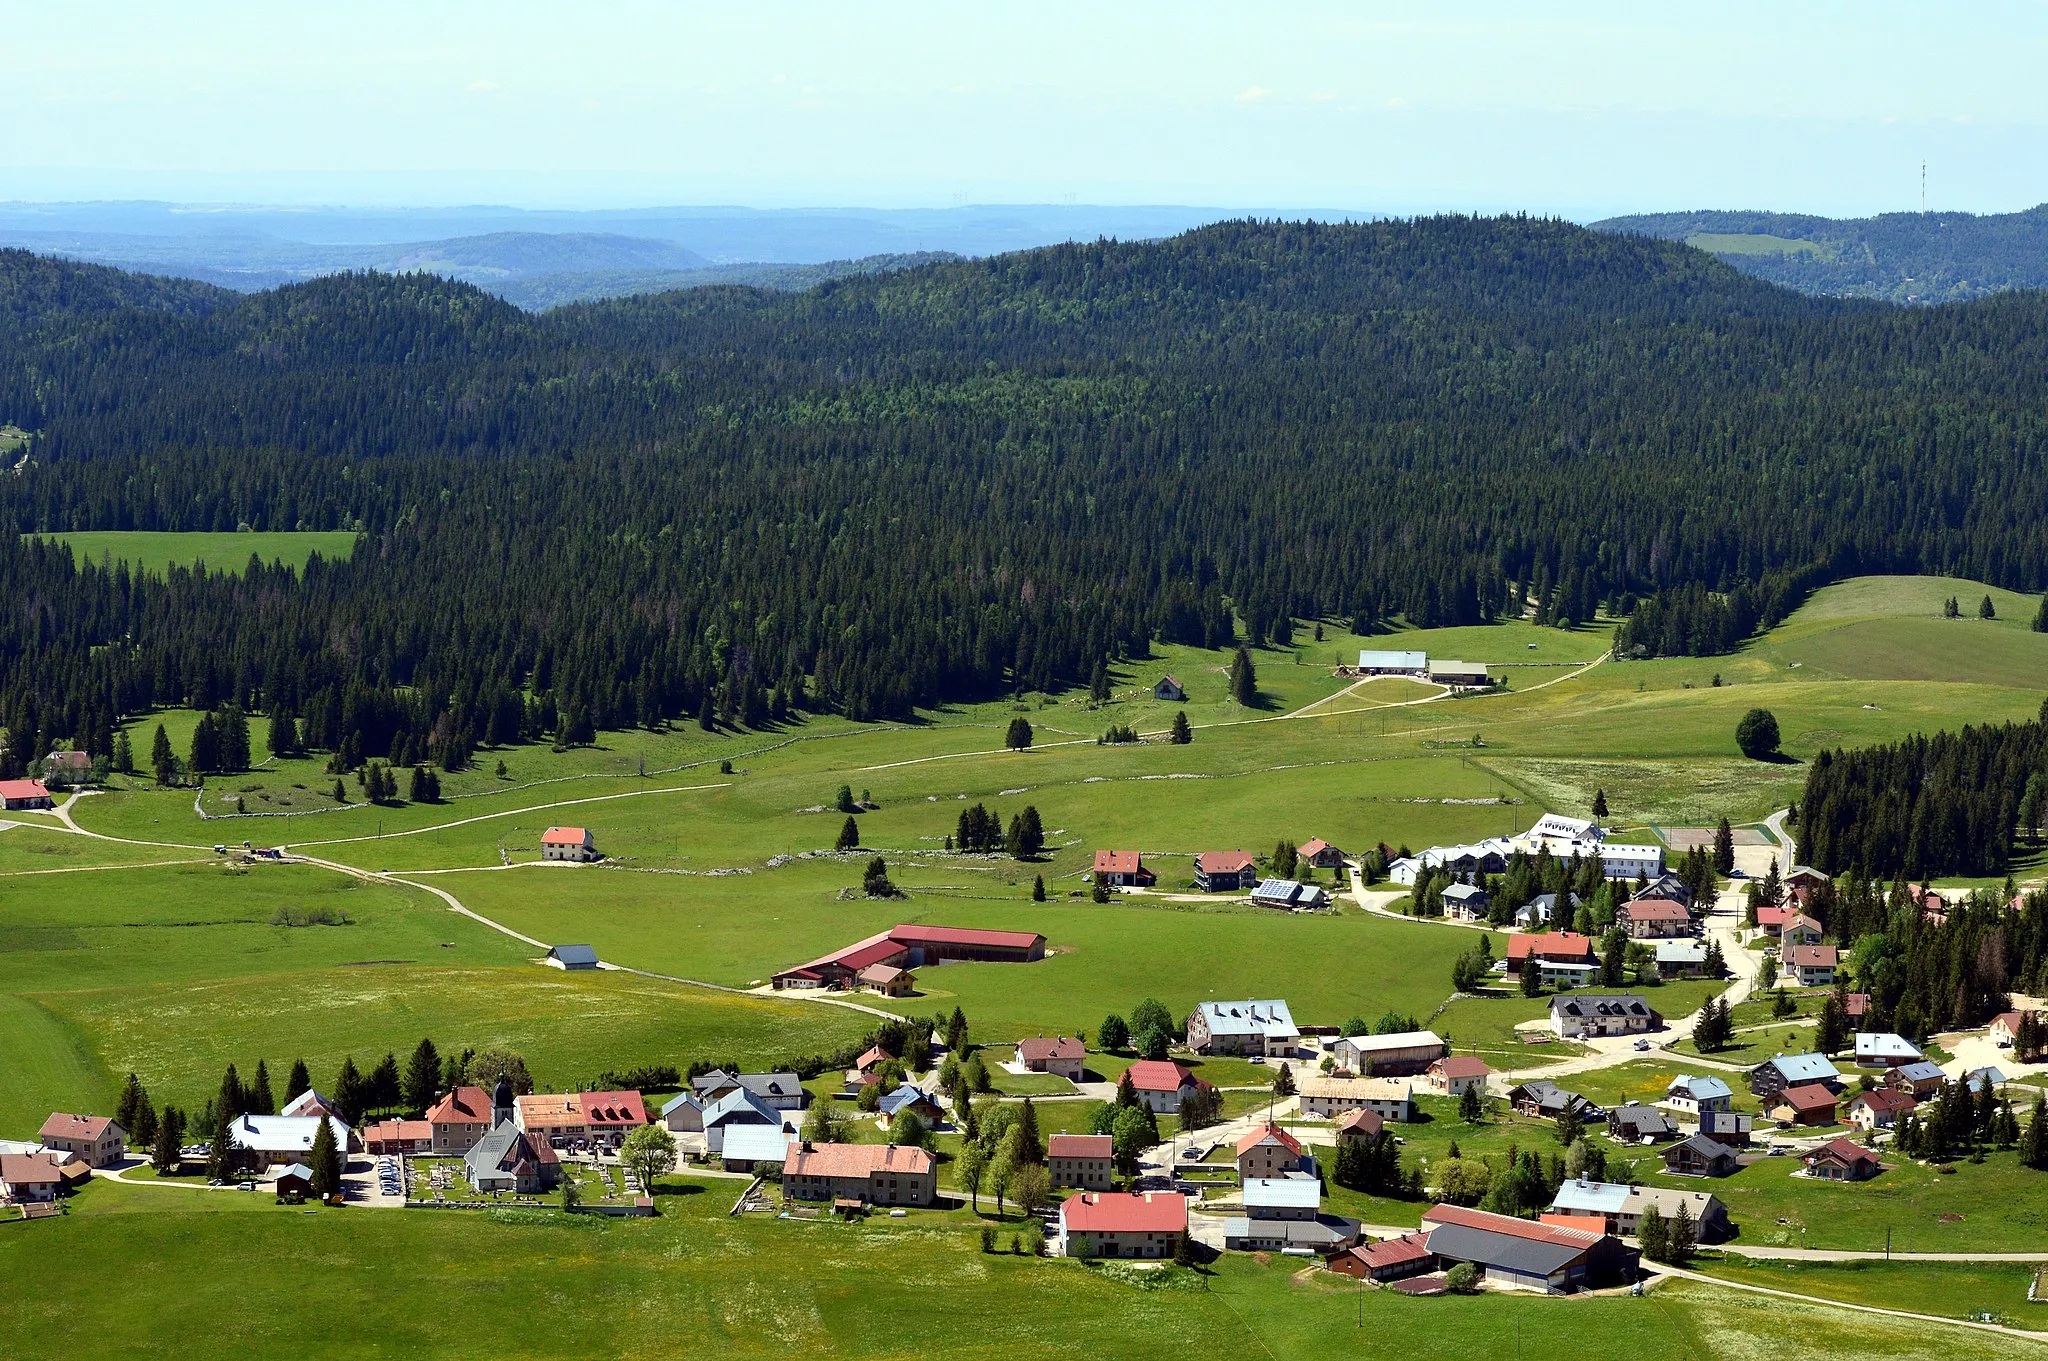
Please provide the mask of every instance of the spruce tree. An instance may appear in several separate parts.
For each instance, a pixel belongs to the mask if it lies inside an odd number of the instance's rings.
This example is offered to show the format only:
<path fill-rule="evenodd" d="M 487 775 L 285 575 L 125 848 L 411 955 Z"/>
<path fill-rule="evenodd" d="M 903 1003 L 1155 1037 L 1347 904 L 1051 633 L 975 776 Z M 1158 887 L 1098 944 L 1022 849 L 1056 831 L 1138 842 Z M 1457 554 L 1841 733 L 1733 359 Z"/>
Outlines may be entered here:
<path fill-rule="evenodd" d="M 1541 994 L 1540 973 L 1540 965 L 1536 956 L 1533 952 L 1523 960 L 1523 966 L 1519 973 L 1521 995 L 1526 998 L 1535 998 Z"/>
<path fill-rule="evenodd" d="M 131 739 L 125 728 L 116 735 L 110 767 L 117 773 L 133 775 L 134 771 L 134 760 Z"/>
<path fill-rule="evenodd" d="M 1670 1223 L 1666 1246 L 1667 1259 L 1671 1265 L 1682 1267 L 1690 1261 L 1697 1243 L 1697 1228 L 1688 1206 L 1682 1200 Z"/>
<path fill-rule="evenodd" d="M 365 1083 L 351 1056 L 346 1056 L 342 1062 L 331 1097 L 337 1113 L 344 1122 L 352 1126 L 358 1123 L 366 1108 Z"/>
<path fill-rule="evenodd" d="M 150 1162 L 152 1168 L 159 1177 L 174 1175 L 181 1163 L 178 1127 L 173 1120 L 165 1118 L 159 1120 L 155 1139 L 151 1147 Z"/>
<path fill-rule="evenodd" d="M 1032 901 L 1041 903 L 1047 901 L 1047 893 L 1043 875 L 1035 875 L 1032 896 Z"/>
<path fill-rule="evenodd" d="M 1597 819 L 1608 816 L 1608 805 L 1603 789 L 1597 789 L 1592 807 L 1593 816 Z"/>
<path fill-rule="evenodd" d="M 296 1059 L 288 1075 L 285 1099 L 287 1105 L 311 1088 L 309 1072 L 304 1058 Z"/>
<path fill-rule="evenodd" d="M 247 1112 L 247 1096 L 234 1064 L 230 1063 L 226 1068 L 215 1103 L 217 1110 L 231 1120 Z"/>
<path fill-rule="evenodd" d="M 1256 671 L 1248 649 L 1241 643 L 1237 648 L 1230 668 L 1229 681 L 1232 698 L 1240 706 L 1251 707 L 1255 704 L 1257 696 Z"/>
<path fill-rule="evenodd" d="M 324 1198 L 340 1194 L 344 1165 L 331 1120 L 322 1117 L 317 1125 L 309 1160 L 312 1177 L 312 1187 L 316 1195 Z"/>
<path fill-rule="evenodd" d="M 1713 861 L 1716 872 L 1725 876 L 1734 868 L 1734 849 L 1731 826 L 1727 817 L 1723 816 L 1719 821 L 1714 840 Z"/>
<path fill-rule="evenodd" d="M 1030 722 L 1022 714 L 1011 718 L 1005 737 L 1005 747 L 1011 750 L 1024 750 L 1030 748 L 1034 739 L 1034 731 Z"/>
<path fill-rule="evenodd" d="M 255 1077 L 248 1090 L 247 1097 L 247 1113 L 260 1115 L 272 1115 L 277 1112 L 265 1061 L 260 1059 Z"/>
<path fill-rule="evenodd" d="M 146 1091 L 135 1073 L 130 1071 L 126 1078 L 122 1092 L 117 1101 L 114 1117 L 115 1122 L 132 1135 L 137 1129 L 139 1108 L 148 1102 Z"/>
<path fill-rule="evenodd" d="M 177 777 L 178 763 L 173 747 L 163 724 L 159 723 L 156 727 L 152 743 L 152 770 L 158 785 L 169 785 L 174 783 Z"/>
<path fill-rule="evenodd" d="M 2032 625 L 2033 631 L 2048 633 L 2048 591 L 2044 593 Z"/>
<path fill-rule="evenodd" d="M 1176 711 L 1170 729 L 1170 740 L 1172 744 L 1184 745 L 1192 742 L 1192 730 L 1184 711 Z"/>
<path fill-rule="evenodd" d="M 2024 1165 L 2035 1170 L 2048 1171 L 2048 1095 L 2037 1094 L 2031 1113 L 2022 1147 L 2021 1160 Z"/>
<path fill-rule="evenodd" d="M 441 1071 L 441 1058 L 431 1039 L 423 1038 L 408 1059 L 403 1084 L 403 1103 L 409 1112 L 422 1113 L 433 1104 L 439 1094 Z"/>
<path fill-rule="evenodd" d="M 233 1179 L 238 1163 L 238 1158 L 232 1135 L 232 1128 L 236 1118 L 224 1104 L 216 1109 L 207 1163 L 208 1179 L 224 1182 Z"/>
<path fill-rule="evenodd" d="M 1982 599 L 1977 611 L 1979 619 L 1990 620 L 1996 617 L 1994 602 L 1987 593 Z"/>
<path fill-rule="evenodd" d="M 849 814 L 842 826 L 834 848 L 842 852 L 857 849 L 860 845 L 860 835 L 857 819 Z"/>
<path fill-rule="evenodd" d="M 1638 1229 L 1638 1238 L 1643 1257 L 1652 1262 L 1662 1263 L 1667 1261 L 1669 1245 L 1668 1232 L 1662 1214 L 1656 1205 L 1649 1205 L 1642 1213 Z"/>

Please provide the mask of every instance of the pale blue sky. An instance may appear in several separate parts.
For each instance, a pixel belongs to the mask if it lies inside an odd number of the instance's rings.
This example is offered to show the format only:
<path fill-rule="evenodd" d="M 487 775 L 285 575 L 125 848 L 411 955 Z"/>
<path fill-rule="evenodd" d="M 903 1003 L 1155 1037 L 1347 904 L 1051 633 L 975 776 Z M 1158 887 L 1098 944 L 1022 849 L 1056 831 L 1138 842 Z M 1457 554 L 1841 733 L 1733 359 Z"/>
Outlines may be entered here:
<path fill-rule="evenodd" d="M 1500 4 L 906 3 L 557 3 L 331 0 L 323 4 L 0 0 L 0 200 L 99 197 L 377 204 L 501 203 L 559 208 L 690 203 L 920 205 L 1060 201 L 1384 210 L 1521 208 L 1587 218 L 1620 211 L 1720 206 L 1854 214 L 1918 207 L 1921 161 L 1927 161 L 1930 207 L 2003 212 L 2048 199 L 2048 5 L 1994 0 L 1964 4 Z"/>

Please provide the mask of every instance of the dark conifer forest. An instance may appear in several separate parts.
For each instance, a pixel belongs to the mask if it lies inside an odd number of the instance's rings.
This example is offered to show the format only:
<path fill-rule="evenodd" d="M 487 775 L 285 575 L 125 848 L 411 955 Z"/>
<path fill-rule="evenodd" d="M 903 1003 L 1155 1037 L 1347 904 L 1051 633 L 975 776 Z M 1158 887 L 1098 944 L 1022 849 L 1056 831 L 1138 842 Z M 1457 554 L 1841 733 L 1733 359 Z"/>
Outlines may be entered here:
<path fill-rule="evenodd" d="M 1153 641 L 1284 640 L 1294 618 L 1478 624 L 1531 594 L 1547 623 L 1625 612 L 1624 656 L 1724 651 L 1829 578 L 1868 571 L 1956 573 L 2031 592 L 2048 585 L 2048 300 L 2032 293 L 1915 309 L 1803 297 L 1754 280 L 1682 245 L 1534 220 L 1445 218 L 1341 227 L 1234 222 L 1154 243 L 1073 245 L 831 282 L 802 294 L 718 287 L 524 313 L 469 286 L 423 276 L 346 275 L 253 295 L 0 251 L 0 419 L 34 433 L 27 461 L 0 481 L 0 513 L 10 531 L 345 529 L 362 535 L 348 561 L 142 578 L 11 532 L 0 534 L 0 716 L 29 752 L 62 735 L 105 751 L 116 716 L 174 702 L 298 716 L 306 744 L 368 758 L 462 762 L 477 743 L 671 720 L 757 726 L 806 708 L 874 718 L 949 699 L 1087 681 L 1101 660 L 1143 655 Z"/>

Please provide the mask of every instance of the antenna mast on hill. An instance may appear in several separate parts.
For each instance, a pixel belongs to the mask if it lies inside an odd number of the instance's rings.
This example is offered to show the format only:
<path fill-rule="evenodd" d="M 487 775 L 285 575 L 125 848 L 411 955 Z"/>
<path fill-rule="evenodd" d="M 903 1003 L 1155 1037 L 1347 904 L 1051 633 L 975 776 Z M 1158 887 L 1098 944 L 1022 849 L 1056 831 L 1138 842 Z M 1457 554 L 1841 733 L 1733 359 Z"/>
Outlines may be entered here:
<path fill-rule="evenodd" d="M 1927 210 L 1926 181 L 1927 169 L 1926 163 L 1923 159 L 1920 178 L 1921 182 L 1920 187 L 1921 211 L 1924 215 Z"/>

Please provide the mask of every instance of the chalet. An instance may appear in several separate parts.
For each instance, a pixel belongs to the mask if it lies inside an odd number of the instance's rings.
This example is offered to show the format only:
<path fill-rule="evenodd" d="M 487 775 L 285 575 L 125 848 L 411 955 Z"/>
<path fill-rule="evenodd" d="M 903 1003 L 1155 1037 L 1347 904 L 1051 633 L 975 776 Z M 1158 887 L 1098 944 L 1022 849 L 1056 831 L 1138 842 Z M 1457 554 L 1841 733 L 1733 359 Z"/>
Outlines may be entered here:
<path fill-rule="evenodd" d="M 1135 1094 L 1151 1110 L 1157 1114 L 1177 1113 L 1183 1095 L 1207 1084 L 1194 1077 L 1189 1070 L 1172 1061 L 1138 1060 L 1127 1069 Z"/>
<path fill-rule="evenodd" d="M 1297 853 L 1300 860 L 1318 869 L 1341 870 L 1345 866 L 1344 852 L 1321 838 L 1314 838 L 1298 847 Z"/>
<path fill-rule="evenodd" d="M 1551 931 L 1540 934 L 1514 934 L 1508 938 L 1507 971 L 1510 976 L 1518 977 L 1525 962 L 1532 958 L 1542 961 L 1589 965 L 1597 963 L 1596 944 L 1592 938 L 1569 931 Z"/>
<path fill-rule="evenodd" d="M 1069 1037 L 1034 1037 L 1020 1040 L 1015 1047 L 1015 1063 L 1027 1071 L 1044 1073 L 1077 1082 L 1084 1077 L 1086 1047 L 1080 1039 Z"/>
<path fill-rule="evenodd" d="M 1734 1094 L 1727 1082 L 1718 1076 L 1702 1074 L 1682 1074 L 1669 1083 L 1664 1099 L 1658 1103 L 1661 1108 L 1690 1123 L 1698 1123 L 1702 1112 L 1718 1112 L 1732 1110 Z"/>
<path fill-rule="evenodd" d="M 1377 1241 L 1356 1245 L 1330 1257 L 1326 1264 L 1330 1270 L 1355 1278 L 1383 1283 L 1430 1273 L 1436 1269 L 1437 1259 L 1427 1248 L 1427 1232 L 1419 1231 Z"/>
<path fill-rule="evenodd" d="M 1224 1220 L 1224 1245 L 1227 1250 L 1282 1252 L 1323 1256 L 1350 1246 L 1360 1235 L 1357 1221 L 1321 1214 L 1321 1184 L 1316 1178 L 1298 1176 L 1278 1178 L 1252 1178 L 1242 1182 L 1243 1215 Z"/>
<path fill-rule="evenodd" d="M 1795 907 L 1760 905 L 1756 910 L 1756 921 L 1760 934 L 1768 938 L 1779 938 L 1786 923 L 1800 914 Z"/>
<path fill-rule="evenodd" d="M 1455 688 L 1483 688 L 1492 684 L 1487 665 L 1451 660 L 1431 660 L 1427 666 L 1427 679 L 1432 683 Z"/>
<path fill-rule="evenodd" d="M 59 1163 L 55 1157 L 46 1153 L 26 1153 L 22 1154 L 0 1154 L 0 1199 L 22 1205 L 54 1202 L 63 1186 L 64 1178 Z"/>
<path fill-rule="evenodd" d="M 1784 877 L 1784 883 L 1788 889 L 1799 889 L 1813 891 L 1831 882 L 1830 876 L 1809 866 L 1795 865 Z"/>
<path fill-rule="evenodd" d="M 1665 1113 L 1654 1107 L 1631 1101 L 1607 1111 L 1607 1126 L 1609 1137 L 1619 1142 L 1643 1144 L 1676 1137 L 1677 1131 Z"/>
<path fill-rule="evenodd" d="M 1645 886 L 1629 895 L 1629 901 L 1659 901 L 1674 902 L 1689 909 L 1694 905 L 1693 894 L 1684 881 L 1675 874 L 1660 872 L 1653 876 L 1644 876 L 1647 881 Z"/>
<path fill-rule="evenodd" d="M 1362 650 L 1359 655 L 1357 670 L 1361 676 L 1393 675 L 1397 676 L 1420 677 L 1427 673 L 1429 666 L 1427 653 L 1420 651 Z"/>
<path fill-rule="evenodd" d="M 915 991 L 916 979 L 913 971 L 886 964 L 875 964 L 862 969 L 857 976 L 861 987 L 887 997 L 900 998 L 912 996 Z"/>
<path fill-rule="evenodd" d="M 1902 1117 L 1914 1110 L 1919 1104 L 1915 1097 L 1908 1092 L 1881 1087 L 1867 1091 L 1861 1091 L 1851 1097 L 1847 1105 L 1846 1121 L 1867 1131 L 1894 1128 Z"/>
<path fill-rule="evenodd" d="M 427 1111 L 426 1120 L 430 1127 L 430 1151 L 442 1155 L 456 1155 L 467 1153 L 493 1125 L 491 1099 L 479 1086 L 457 1086 L 445 1094 Z"/>
<path fill-rule="evenodd" d="M 786 1199 L 813 1201 L 846 1199 L 879 1206 L 930 1206 L 936 1197 L 935 1161 L 932 1154 L 921 1148 L 888 1144 L 812 1144 L 807 1142 L 792 1150 L 784 1166 L 783 1186 Z"/>
<path fill-rule="evenodd" d="M 1944 1071 L 1932 1061 L 1922 1059 L 1889 1068 L 1881 1080 L 1886 1089 L 1903 1092 L 1919 1100 L 1924 1100 L 1938 1093 L 1945 1079 Z"/>
<path fill-rule="evenodd" d="M 1784 921 L 1779 932 L 1780 941 L 1786 945 L 1819 945 L 1824 937 L 1824 929 L 1818 921 L 1799 912 Z"/>
<path fill-rule="evenodd" d="M 1149 887 L 1155 883 L 1156 877 L 1153 872 L 1142 865 L 1139 851 L 1096 851 L 1093 862 L 1092 881 L 1098 885 L 1114 887 Z"/>
<path fill-rule="evenodd" d="M 1186 697 L 1184 688 L 1172 675 L 1166 675 L 1156 682 L 1152 691 L 1154 700 L 1176 702 L 1184 701 Z"/>
<path fill-rule="evenodd" d="M 1694 929 L 1690 910 L 1681 903 L 1660 898 L 1644 898 L 1630 901 L 1621 908 L 1619 918 L 1630 939 L 1651 940 L 1689 936 Z"/>
<path fill-rule="evenodd" d="M 6 811 L 47 810 L 53 808 L 53 800 L 47 788 L 42 781 L 34 779 L 16 779 L 12 780 L 0 780 L 0 807 Z"/>
<path fill-rule="evenodd" d="M 1251 888 L 1258 878 L 1254 860 L 1250 854 L 1240 850 L 1203 852 L 1194 856 L 1194 880 L 1197 890 L 1205 892 L 1234 892 Z"/>
<path fill-rule="evenodd" d="M 771 1168 L 779 1170 L 785 1165 L 792 1145 L 792 1139 L 788 1131 L 780 1126 L 756 1125 L 739 1125 L 727 1129 L 720 1154 L 723 1171 L 742 1173 L 761 1173 Z"/>
<path fill-rule="evenodd" d="M 1358 1141 L 1370 1142 L 1376 1139 L 1385 1127 L 1381 1116 L 1369 1109 L 1361 1107 L 1346 1112 L 1338 1117 L 1334 1126 L 1335 1139 L 1339 1146 Z"/>
<path fill-rule="evenodd" d="M 945 1122 L 946 1112 L 934 1097 L 913 1084 L 907 1082 L 880 1098 L 879 1111 L 884 1120 L 892 1120 L 901 1113 L 908 1111 L 918 1116 L 928 1128 L 937 1128 Z"/>
<path fill-rule="evenodd" d="M 1454 883 L 1443 890 L 1441 894 L 1446 916 L 1454 919 L 1471 920 L 1481 920 L 1487 916 L 1491 900 L 1486 889 L 1471 885 Z"/>
<path fill-rule="evenodd" d="M 1085 1191 L 1067 1198 L 1060 1206 L 1055 1242 L 1060 1255 L 1071 1257 L 1134 1258 L 1170 1258 L 1188 1226 L 1187 1199 L 1169 1190 L 1126 1193 Z"/>
<path fill-rule="evenodd" d="M 1200 1003 L 1187 1018 L 1187 1042 L 1195 1053 L 1206 1055 L 1258 1055 L 1268 1057 L 1291 1057 L 1299 1051 L 1300 1032 L 1284 999 Z"/>
<path fill-rule="evenodd" d="M 550 948 L 545 957 L 545 963 L 549 966 L 564 970 L 578 971 L 596 969 L 599 965 L 599 958 L 593 947 L 587 944 L 562 944 Z"/>
<path fill-rule="evenodd" d="M 543 860 L 548 861 L 579 863 L 593 862 L 600 858 L 591 832 L 586 827 L 549 827 L 543 834 L 541 840 Z"/>
<path fill-rule="evenodd" d="M 523 1131 L 512 1120 L 497 1124 L 464 1155 L 465 1177 L 475 1189 L 483 1193 L 533 1195 L 544 1193 L 560 1181 L 562 1173 L 559 1156 L 545 1137 Z"/>
<path fill-rule="evenodd" d="M 1732 1235 L 1733 1227 L 1724 1204 L 1713 1194 L 1701 1191 L 1601 1182 L 1583 1178 L 1565 1180 L 1553 1200 L 1551 1210 L 1598 1219 L 1608 1233 L 1623 1237 L 1636 1237 L 1643 1214 L 1653 1206 L 1667 1222 L 1676 1217 L 1682 1207 L 1693 1220 L 1700 1243 L 1719 1243 Z"/>
<path fill-rule="evenodd" d="M 1704 1176 L 1729 1176 L 1739 1169 L 1739 1150 L 1704 1134 L 1695 1134 L 1663 1150 L 1666 1172 L 1673 1175 Z"/>
<path fill-rule="evenodd" d="M 1779 1054 L 1749 1070 L 1748 1081 L 1751 1094 L 1761 1098 L 1773 1097 L 1789 1086 L 1814 1083 L 1826 1085 L 1831 1091 L 1839 1091 L 1842 1085 L 1840 1072 L 1826 1056 L 1815 1053 L 1788 1056 Z"/>
<path fill-rule="evenodd" d="M 1047 1167 L 1054 1187 L 1072 1187 L 1087 1190 L 1108 1190 L 1112 1186 L 1113 1166 L 1113 1142 L 1110 1136 L 1055 1133 L 1047 1142 Z"/>
<path fill-rule="evenodd" d="M 1838 947 L 1822 945 L 1788 945 L 1783 947 L 1780 964 L 1782 977 L 1788 975 L 1799 987 L 1831 987 L 1834 983 L 1839 961 Z"/>
<path fill-rule="evenodd" d="M 1700 976 L 1704 974 L 1708 960 L 1708 947 L 1706 942 L 1695 937 L 1657 939 L 1651 943 L 1659 977 L 1665 979 Z"/>
<path fill-rule="evenodd" d="M 773 975 L 774 988 L 847 990 L 859 986 L 861 971 L 878 964 L 915 968 L 959 961 L 1004 962 L 1031 962 L 1044 958 L 1045 938 L 1041 933 L 901 924 L 835 952 Z"/>
<path fill-rule="evenodd" d="M 1623 1036 L 1647 1033 L 1662 1028 L 1662 1016 L 1651 1008 L 1645 998 L 1635 994 L 1593 995 L 1576 994 L 1552 998 L 1550 1008 L 1551 1028 L 1563 1039 L 1578 1039 L 1591 1036 Z"/>
<path fill-rule="evenodd" d="M 1435 1205 L 1422 1215 L 1427 1250 L 1442 1262 L 1470 1262 L 1481 1268 L 1489 1284 L 1559 1294 L 1619 1283 L 1633 1275 L 1640 1255 L 1609 1235 L 1539 1223 L 1451 1205 Z"/>
<path fill-rule="evenodd" d="M 123 1160 L 128 1135 L 125 1129 L 109 1117 L 58 1112 L 51 1115 L 42 1125 L 38 1137 L 45 1150 L 59 1152 L 77 1157 L 92 1167 L 116 1166 Z"/>
<path fill-rule="evenodd" d="M 1766 1111 L 1772 1119 L 1783 1125 L 1826 1126 L 1836 1123 L 1838 1100 L 1836 1093 L 1822 1083 L 1808 1083 L 1788 1087 L 1777 1093 Z"/>
<path fill-rule="evenodd" d="M 1268 1123 L 1257 1127 L 1236 1142 L 1236 1159 L 1239 1175 L 1242 1180 L 1279 1178 L 1297 1174 L 1314 1175 L 1315 1162 L 1295 1136 L 1275 1124 Z"/>
<path fill-rule="evenodd" d="M 1924 1060 L 1925 1056 L 1920 1048 L 1902 1036 L 1888 1032 L 1857 1032 L 1854 1037 L 1854 1049 L 1856 1066 L 1864 1068 L 1894 1068 Z"/>
<path fill-rule="evenodd" d="M 1424 1030 L 1372 1035 L 1345 1036 L 1326 1047 L 1339 1063 L 1362 1076 L 1405 1076 L 1423 1074 L 1449 1051 L 1445 1042 L 1432 1031 Z"/>
<path fill-rule="evenodd" d="M 1987 1038 L 1998 1048 L 2017 1048 L 2027 1016 L 2033 1015 L 2037 1031 L 2041 1020 L 2039 1014 L 2015 1010 L 2001 1013 L 1991 1019 L 1986 1028 Z"/>
<path fill-rule="evenodd" d="M 69 786 L 90 782 L 93 777 L 93 759 L 87 752 L 76 750 L 52 750 L 42 759 L 43 777 L 46 783 Z"/>
<path fill-rule="evenodd" d="M 1431 1064 L 1425 1076 L 1425 1085 L 1433 1092 L 1452 1097 L 1462 1097 L 1466 1090 L 1476 1088 L 1483 1098 L 1491 1070 L 1484 1061 L 1475 1056 L 1446 1056 Z"/>
<path fill-rule="evenodd" d="M 422 1155 L 433 1152 L 433 1126 L 427 1119 L 389 1119 L 367 1126 L 362 1132 L 365 1151 L 374 1156 Z"/>
<path fill-rule="evenodd" d="M 1547 1080 L 1535 1079 L 1518 1084 L 1510 1089 L 1508 1095 L 1511 1106 L 1518 1114 L 1554 1120 L 1568 1111 L 1584 1122 L 1602 1119 L 1604 1115 L 1600 1108 L 1580 1094 L 1566 1090 Z"/>
<path fill-rule="evenodd" d="M 1873 1152 L 1845 1138 L 1836 1138 L 1807 1153 L 1802 1159 L 1804 1174 L 1811 1178 L 1838 1181 L 1860 1181 L 1875 1177 L 1882 1169 L 1881 1163 Z"/>
<path fill-rule="evenodd" d="M 1405 1123 L 1414 1119 L 1411 1086 L 1404 1080 L 1393 1078 L 1331 1078 L 1317 1075 L 1301 1078 L 1298 1087 L 1300 1106 L 1304 1113 L 1324 1117 L 1338 1116 L 1357 1109 L 1368 1110 L 1386 1120 Z"/>
<path fill-rule="evenodd" d="M 1252 905 L 1290 911 L 1313 911 L 1325 909 L 1330 901 L 1328 893 L 1319 887 L 1296 881 L 1277 879 L 1261 879 L 1251 890 L 1249 901 Z"/>
<path fill-rule="evenodd" d="M 357 1146 L 349 1126 L 334 1116 L 242 1115 L 229 1125 L 230 1144 L 258 1167 L 275 1167 L 310 1158 L 318 1128 L 324 1118 L 327 1122 L 345 1161 L 348 1152 Z"/>
<path fill-rule="evenodd" d="M 637 1091 L 620 1091 L 588 1091 L 577 1094 L 577 1101 L 583 1116 L 586 1135 L 594 1145 L 615 1150 L 632 1131 L 650 1122 L 642 1095 Z"/>

